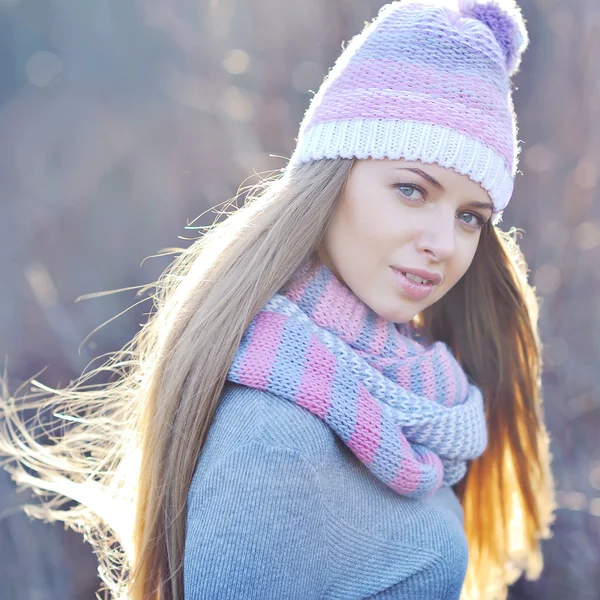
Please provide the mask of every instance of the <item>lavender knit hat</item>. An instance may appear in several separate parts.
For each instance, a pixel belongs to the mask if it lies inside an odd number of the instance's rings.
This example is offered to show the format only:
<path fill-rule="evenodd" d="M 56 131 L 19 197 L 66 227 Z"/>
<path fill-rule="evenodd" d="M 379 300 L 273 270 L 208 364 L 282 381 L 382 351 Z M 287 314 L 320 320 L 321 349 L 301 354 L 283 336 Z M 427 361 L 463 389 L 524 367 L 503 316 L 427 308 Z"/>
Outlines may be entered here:
<path fill-rule="evenodd" d="M 402 0 L 385 5 L 374 20 L 348 44 L 312 100 L 301 124 L 296 148 L 289 164 L 294 165 L 324 158 L 385 158 L 436 163 L 468 176 L 487 191 L 494 205 L 494 223 L 498 221 L 512 194 L 519 150 L 510 78 L 518 69 L 528 38 L 523 18 L 515 0 Z"/>

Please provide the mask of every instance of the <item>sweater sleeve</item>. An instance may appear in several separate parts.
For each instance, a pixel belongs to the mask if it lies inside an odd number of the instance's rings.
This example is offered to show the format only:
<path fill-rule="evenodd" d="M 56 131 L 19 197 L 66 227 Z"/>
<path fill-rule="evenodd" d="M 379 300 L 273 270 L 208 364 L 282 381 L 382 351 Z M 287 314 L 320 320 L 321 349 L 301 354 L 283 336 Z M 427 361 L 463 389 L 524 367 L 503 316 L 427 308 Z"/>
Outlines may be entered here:
<path fill-rule="evenodd" d="M 226 599 L 299 599 L 308 600 L 320 598 L 327 583 L 327 547 L 323 537 L 322 504 L 314 470 L 295 450 L 270 447 L 258 442 L 252 442 L 220 459 L 200 476 L 196 475 L 189 490 L 184 559 L 185 600 Z"/>

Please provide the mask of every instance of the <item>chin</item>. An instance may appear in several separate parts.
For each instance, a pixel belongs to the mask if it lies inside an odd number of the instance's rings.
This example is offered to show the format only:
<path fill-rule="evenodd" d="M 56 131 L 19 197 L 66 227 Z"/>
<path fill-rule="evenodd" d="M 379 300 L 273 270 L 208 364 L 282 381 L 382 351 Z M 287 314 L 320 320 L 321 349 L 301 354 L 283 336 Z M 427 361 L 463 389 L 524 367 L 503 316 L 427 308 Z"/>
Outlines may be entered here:
<path fill-rule="evenodd" d="M 420 311 L 416 311 L 398 311 L 397 315 L 393 315 L 389 320 L 393 322 L 398 324 L 402 324 L 410 322 Z"/>
<path fill-rule="evenodd" d="M 374 309 L 381 317 L 398 324 L 403 323 L 407 323 L 423 309 L 407 306 L 403 302 L 404 306 L 392 301 L 389 305 L 380 307 L 378 307 L 382 310 Z"/>

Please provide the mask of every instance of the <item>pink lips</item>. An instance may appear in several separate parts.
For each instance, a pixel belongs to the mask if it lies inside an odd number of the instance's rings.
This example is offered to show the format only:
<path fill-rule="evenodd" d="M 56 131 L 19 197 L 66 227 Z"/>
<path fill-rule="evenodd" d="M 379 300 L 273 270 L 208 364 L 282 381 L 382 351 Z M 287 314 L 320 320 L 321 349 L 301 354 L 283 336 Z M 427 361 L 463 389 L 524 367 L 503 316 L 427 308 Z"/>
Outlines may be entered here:
<path fill-rule="evenodd" d="M 418 270 L 409 270 L 408 272 L 431 281 L 426 284 L 420 284 L 406 277 L 402 271 L 394 267 L 391 267 L 392 272 L 396 280 L 399 284 L 402 290 L 409 296 L 417 300 L 422 300 L 429 296 L 432 291 L 434 286 L 441 281 L 441 276 L 429 272 L 429 277 L 425 275 L 426 271 Z"/>
<path fill-rule="evenodd" d="M 403 273 L 410 273 L 418 276 L 422 278 L 427 280 L 434 285 L 439 284 L 442 280 L 442 276 L 437 273 L 421 269 L 414 268 L 394 265 L 392 268 L 402 272 Z"/>

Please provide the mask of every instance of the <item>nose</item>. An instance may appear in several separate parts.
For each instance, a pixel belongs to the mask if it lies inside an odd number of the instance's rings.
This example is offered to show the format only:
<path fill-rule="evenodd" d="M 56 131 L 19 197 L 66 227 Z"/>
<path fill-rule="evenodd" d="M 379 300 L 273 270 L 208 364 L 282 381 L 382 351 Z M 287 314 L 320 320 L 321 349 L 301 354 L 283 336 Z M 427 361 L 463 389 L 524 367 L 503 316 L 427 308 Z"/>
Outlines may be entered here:
<path fill-rule="evenodd" d="M 442 210 L 429 214 L 421 229 L 417 244 L 419 250 L 425 252 L 438 262 L 443 262 L 449 260 L 453 255 L 455 251 L 455 221 L 454 212 Z"/>

